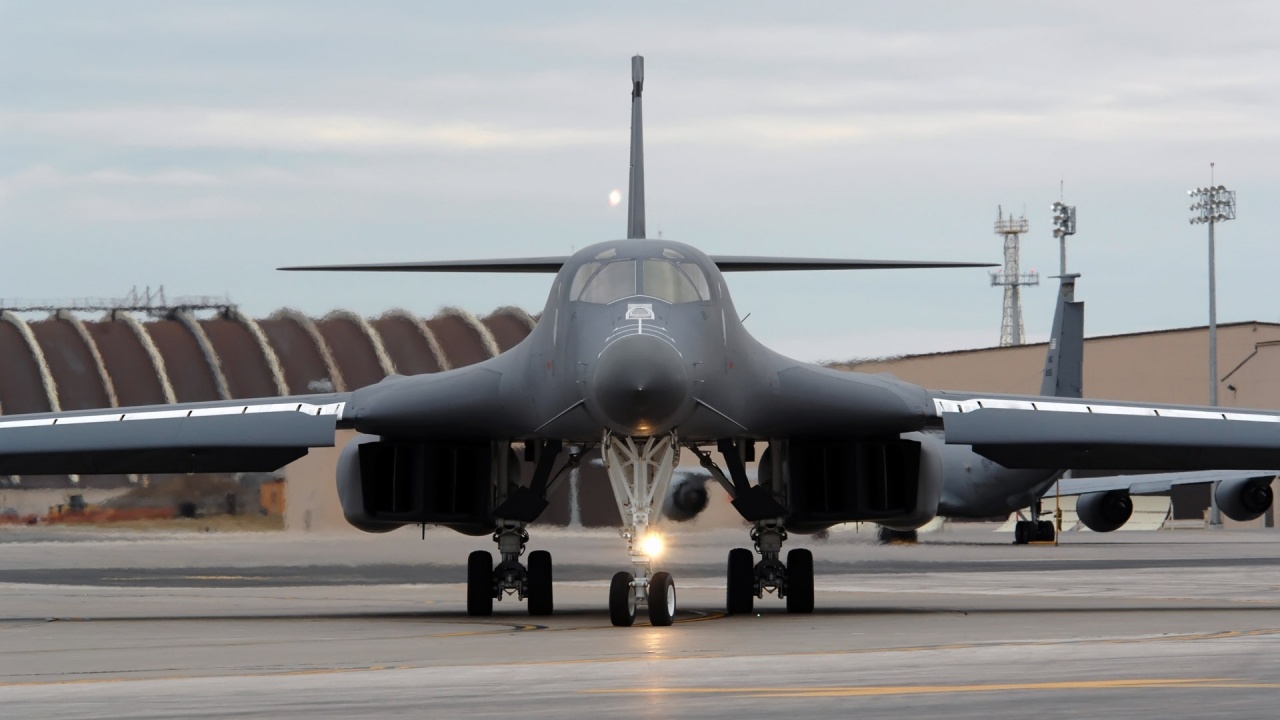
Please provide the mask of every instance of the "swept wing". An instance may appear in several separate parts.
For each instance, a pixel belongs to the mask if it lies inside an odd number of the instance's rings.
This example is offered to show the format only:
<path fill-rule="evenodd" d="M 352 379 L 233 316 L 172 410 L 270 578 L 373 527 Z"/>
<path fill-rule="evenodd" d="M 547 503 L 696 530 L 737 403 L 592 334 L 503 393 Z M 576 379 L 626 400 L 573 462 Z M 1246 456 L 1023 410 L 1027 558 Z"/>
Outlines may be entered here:
<path fill-rule="evenodd" d="M 303 266 L 292 266 L 277 268 L 286 271 L 340 271 L 505 273 L 557 273 L 570 258 L 566 256 L 437 261 Z M 710 258 L 722 272 L 769 271 L 892 269 L 914 269 L 995 267 L 995 264 L 966 262 L 874 260 L 857 259 L 714 255 Z"/>
<path fill-rule="evenodd" d="M 332 446 L 350 393 L 195 403 L 0 417 L 0 475 L 226 472 L 272 471 L 306 454 L 310 447 Z"/>
<path fill-rule="evenodd" d="M 1008 468 L 1044 468 L 1183 470 L 1251 470 L 1262 467 L 1280 467 L 1280 413 L 1249 410 L 1034 397 L 959 395 L 939 392 L 934 398 L 934 409 L 943 426 L 947 444 L 973 445 L 974 451 Z"/>

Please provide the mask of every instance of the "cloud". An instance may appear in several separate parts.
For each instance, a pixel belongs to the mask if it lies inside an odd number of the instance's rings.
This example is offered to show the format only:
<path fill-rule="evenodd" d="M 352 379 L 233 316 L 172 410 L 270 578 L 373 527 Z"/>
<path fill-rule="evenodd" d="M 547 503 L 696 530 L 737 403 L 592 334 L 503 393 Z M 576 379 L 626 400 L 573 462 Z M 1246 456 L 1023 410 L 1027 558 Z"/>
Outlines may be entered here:
<path fill-rule="evenodd" d="M 19 113 L 11 112 L 0 115 L 0 127 L 11 133 L 121 146 L 175 148 L 230 148 L 304 151 L 439 150 L 551 149 L 616 142 L 623 134 L 618 130 L 602 130 L 576 127 L 526 128 L 459 122 L 432 123 L 377 116 L 307 114 L 294 111 L 285 112 L 262 109 L 219 109 L 142 107 L 135 108 Z"/>
<path fill-rule="evenodd" d="M 72 198 L 66 205 L 68 215 L 77 220 L 88 222 L 124 223 L 221 220 L 252 217 L 261 214 L 261 209 L 239 199 L 215 195 L 161 202 L 141 202 L 97 195 Z"/>

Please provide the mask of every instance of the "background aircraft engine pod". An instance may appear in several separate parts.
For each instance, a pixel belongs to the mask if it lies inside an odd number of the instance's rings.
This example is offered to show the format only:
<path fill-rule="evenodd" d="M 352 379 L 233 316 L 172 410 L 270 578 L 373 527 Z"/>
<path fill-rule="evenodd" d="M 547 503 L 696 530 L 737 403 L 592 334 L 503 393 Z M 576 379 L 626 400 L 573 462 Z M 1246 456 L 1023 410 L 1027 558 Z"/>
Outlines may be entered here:
<path fill-rule="evenodd" d="M 1123 526 L 1132 515 L 1133 503 L 1127 491 L 1120 490 L 1082 494 L 1077 501 L 1077 516 L 1093 532 L 1111 532 Z"/>
<path fill-rule="evenodd" d="M 1261 516 L 1273 503 L 1272 477 L 1265 478 L 1239 478 L 1221 482 L 1215 492 L 1217 504 L 1222 513 L 1231 519 L 1240 522 L 1253 520 Z"/>
<path fill-rule="evenodd" d="M 508 443 L 487 441 L 429 442 L 371 437 L 362 435 L 347 445 L 340 454 L 337 466 L 338 493 L 346 521 L 365 532 L 385 532 L 404 525 L 420 523 L 442 525 L 468 535 L 485 535 L 494 531 L 492 512 L 500 477 L 508 488 L 519 483 L 519 461 Z"/>
<path fill-rule="evenodd" d="M 787 530 L 804 533 L 816 532 L 840 523 L 863 521 L 877 522 L 893 528 L 912 529 L 927 523 L 936 513 L 942 482 L 941 464 L 933 449 L 924 450 L 921 442 L 898 439 L 794 439 L 773 441 L 761 457 L 759 468 L 760 486 L 772 489 L 774 474 L 781 468 L 790 479 Z M 773 458 L 780 453 L 781 464 Z"/>
<path fill-rule="evenodd" d="M 663 506 L 663 514 L 666 518 L 679 522 L 685 522 L 693 519 L 706 509 L 709 501 L 709 494 L 706 486 L 710 478 L 704 474 L 694 473 L 678 473 L 674 479 Z"/>

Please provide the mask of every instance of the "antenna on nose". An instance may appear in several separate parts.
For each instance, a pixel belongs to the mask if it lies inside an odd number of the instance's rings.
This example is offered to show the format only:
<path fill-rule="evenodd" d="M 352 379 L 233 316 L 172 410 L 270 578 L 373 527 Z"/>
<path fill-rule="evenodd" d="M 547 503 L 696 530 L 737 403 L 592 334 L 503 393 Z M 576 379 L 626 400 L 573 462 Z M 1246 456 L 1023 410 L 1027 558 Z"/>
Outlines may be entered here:
<path fill-rule="evenodd" d="M 644 61 L 642 56 L 638 55 L 632 57 L 632 108 L 629 187 L 628 204 L 628 221 L 627 238 L 632 239 L 642 239 L 646 237 L 645 222 L 643 150 L 642 111 L 641 95 L 643 87 Z"/>

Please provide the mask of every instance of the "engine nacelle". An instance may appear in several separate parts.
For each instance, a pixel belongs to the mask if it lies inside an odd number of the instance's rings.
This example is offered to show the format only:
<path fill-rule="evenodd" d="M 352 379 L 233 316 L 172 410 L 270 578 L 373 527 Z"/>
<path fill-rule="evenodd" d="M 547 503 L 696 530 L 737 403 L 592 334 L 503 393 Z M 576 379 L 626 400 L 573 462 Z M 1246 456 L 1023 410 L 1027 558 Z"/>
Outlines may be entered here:
<path fill-rule="evenodd" d="M 789 492 L 785 504 L 790 510 L 786 525 L 788 530 L 798 532 L 816 532 L 836 524 L 859 521 L 876 522 L 893 529 L 910 530 L 924 525 L 936 515 L 943 480 L 941 464 L 936 448 L 914 440 L 889 438 L 875 439 L 822 440 L 806 439 L 773 440 L 759 461 L 760 486 L 773 489 L 773 479 L 778 472 L 786 473 Z"/>
<path fill-rule="evenodd" d="M 693 472 L 678 473 L 672 481 L 669 492 L 664 501 L 663 514 L 666 518 L 679 522 L 685 522 L 693 519 L 707 508 L 709 501 L 709 494 L 706 486 L 710 478 L 705 474 Z"/>
<path fill-rule="evenodd" d="M 1215 492 L 1215 497 L 1219 510 L 1230 519 L 1240 522 L 1250 521 L 1259 517 L 1271 507 L 1273 500 L 1272 477 L 1258 477 L 1256 478 L 1241 478 L 1220 482 Z"/>
<path fill-rule="evenodd" d="M 1133 502 L 1128 492 L 1124 490 L 1113 490 L 1113 491 L 1082 494 L 1077 501 L 1076 512 L 1081 522 L 1093 532 L 1111 532 L 1123 526 L 1131 517 L 1133 510 Z"/>
<path fill-rule="evenodd" d="M 345 519 L 354 527 L 367 532 L 386 532 L 405 525 L 420 523 L 442 525 L 468 535 L 483 535 L 494 531 L 492 514 L 498 489 L 513 486 L 519 479 L 518 460 L 508 444 L 488 441 L 436 442 L 404 441 L 360 435 L 343 449 L 337 462 L 337 488 Z"/>

